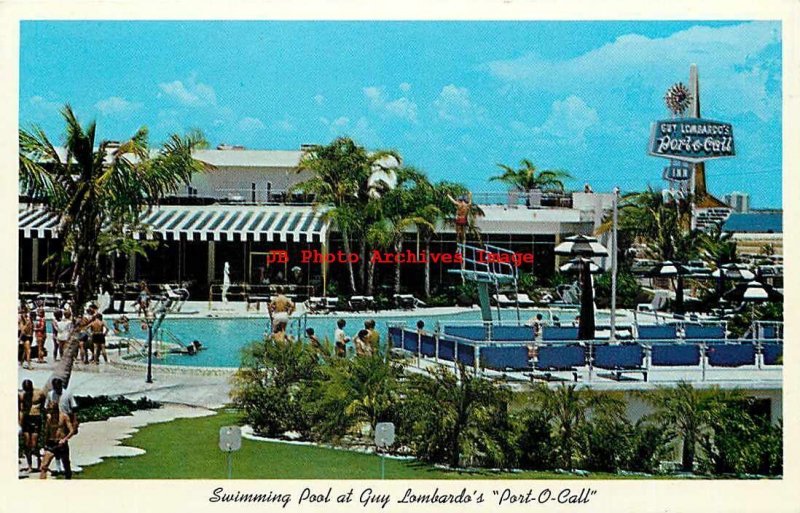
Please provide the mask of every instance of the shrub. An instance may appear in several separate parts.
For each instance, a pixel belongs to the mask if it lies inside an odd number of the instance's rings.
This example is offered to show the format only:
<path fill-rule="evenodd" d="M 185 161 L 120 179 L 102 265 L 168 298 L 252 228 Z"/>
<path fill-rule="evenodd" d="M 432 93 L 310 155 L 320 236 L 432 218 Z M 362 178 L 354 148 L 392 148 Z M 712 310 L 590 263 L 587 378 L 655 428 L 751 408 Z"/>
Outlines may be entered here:
<path fill-rule="evenodd" d="M 459 364 L 458 374 L 440 366 L 424 375 L 420 374 L 412 376 L 409 381 L 409 401 L 416 402 L 411 408 L 420 415 L 413 424 L 414 437 L 417 457 L 426 461 L 437 463 L 447 463 L 452 467 L 475 466 L 506 467 L 513 461 L 513 455 L 509 454 L 510 449 L 509 438 L 512 433 L 507 408 L 512 394 L 509 390 L 493 382 L 474 376 Z"/>
<path fill-rule="evenodd" d="M 526 469 L 541 470 L 548 470 L 554 468 L 554 462 L 552 446 L 551 426 L 547 415 L 540 409 L 528 408 L 516 416 L 516 422 L 518 433 L 517 440 L 518 460 L 521 467 Z"/>
<path fill-rule="evenodd" d="M 359 435 L 361 423 L 367 423 L 372 431 L 378 422 L 391 420 L 399 400 L 399 389 L 398 380 L 402 373 L 402 367 L 391 359 L 387 359 L 379 352 L 371 356 L 348 359 L 333 359 L 321 369 L 320 376 L 314 387 L 314 397 L 310 405 L 314 413 L 314 423 L 313 432 L 316 437 L 335 441 L 348 434 Z"/>
<path fill-rule="evenodd" d="M 161 404 L 144 397 L 134 401 L 123 396 L 115 397 L 111 397 L 104 395 L 99 396 L 75 396 L 78 421 L 82 423 L 87 422 L 105 420 L 112 417 L 125 416 L 131 415 L 134 411 L 160 408 Z"/>
<path fill-rule="evenodd" d="M 301 342 L 279 342 L 269 339 L 264 342 L 256 342 L 244 349 L 242 365 L 233 378 L 234 387 L 231 393 L 234 404 L 243 411 L 245 422 L 251 425 L 256 433 L 268 436 L 281 436 L 288 431 L 296 431 L 305 436 L 309 435 L 312 422 L 310 405 L 314 384 L 319 373 L 320 357 L 316 351 Z"/>

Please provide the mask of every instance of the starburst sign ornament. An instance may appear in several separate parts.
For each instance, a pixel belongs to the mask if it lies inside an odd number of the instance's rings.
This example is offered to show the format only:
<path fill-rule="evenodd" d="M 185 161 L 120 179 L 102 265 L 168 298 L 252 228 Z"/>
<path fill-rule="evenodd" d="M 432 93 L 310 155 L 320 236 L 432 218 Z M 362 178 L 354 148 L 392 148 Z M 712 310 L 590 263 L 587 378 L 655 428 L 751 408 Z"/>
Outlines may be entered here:
<path fill-rule="evenodd" d="M 683 83 L 680 82 L 670 87 L 667 91 L 664 98 L 668 109 L 676 116 L 680 116 L 684 114 L 691 104 L 692 98 L 691 94 L 688 89 Z"/>

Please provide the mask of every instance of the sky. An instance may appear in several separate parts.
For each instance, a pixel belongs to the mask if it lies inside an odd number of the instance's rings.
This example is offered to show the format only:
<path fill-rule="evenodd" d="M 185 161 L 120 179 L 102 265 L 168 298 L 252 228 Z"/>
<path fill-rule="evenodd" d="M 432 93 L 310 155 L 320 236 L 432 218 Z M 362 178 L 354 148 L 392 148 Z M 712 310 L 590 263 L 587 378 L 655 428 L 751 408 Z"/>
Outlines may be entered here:
<path fill-rule="evenodd" d="M 460 181 L 474 190 L 502 190 L 502 185 L 487 180 L 500 173 L 497 163 L 515 166 L 525 157 L 542 169 L 564 169 L 576 177 L 566 185 L 580 190 L 587 181 L 598 192 L 619 186 L 623 192 L 662 187 L 661 172 L 667 161 L 646 155 L 651 121 L 670 117 L 662 96 L 676 82 L 688 83 L 689 64 L 699 65 L 702 117 L 733 123 L 737 156 L 707 163 L 708 188 L 719 197 L 732 191 L 750 192 L 752 208 L 782 207 L 781 22 L 374 22 L 227 22 L 27 21 L 21 23 L 19 123 L 24 127 L 39 125 L 56 141 L 63 141 L 63 123 L 57 111 L 69 102 L 83 121 L 97 120 L 99 138 L 117 140 L 129 137 L 142 125 L 149 127 L 153 144 L 193 128 L 200 128 L 212 146 L 234 143 L 252 149 L 299 149 L 301 144 L 323 144 L 345 134 L 370 149 L 396 149 L 407 164 L 425 171 L 434 180 Z"/>

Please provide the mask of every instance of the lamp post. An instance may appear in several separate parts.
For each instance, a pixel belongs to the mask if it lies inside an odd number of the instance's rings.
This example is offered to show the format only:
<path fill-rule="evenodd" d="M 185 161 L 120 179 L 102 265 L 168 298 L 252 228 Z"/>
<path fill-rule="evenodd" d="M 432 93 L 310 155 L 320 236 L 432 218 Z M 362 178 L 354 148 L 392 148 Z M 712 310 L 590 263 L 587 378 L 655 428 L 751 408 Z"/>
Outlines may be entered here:
<path fill-rule="evenodd" d="M 617 287 L 617 275 L 618 231 L 618 200 L 620 191 L 619 187 L 615 187 L 613 191 L 613 207 L 612 230 L 612 250 L 611 259 L 612 273 L 611 278 L 612 282 L 611 287 L 611 301 L 610 324 L 610 339 L 612 342 L 616 340 L 616 309 Z"/>
<path fill-rule="evenodd" d="M 152 330 L 155 319 L 154 313 L 148 309 L 145 314 L 145 322 L 147 326 L 148 332 L 148 351 L 147 370 L 146 383 L 150 384 L 153 383 L 152 376 L 152 356 L 153 350 L 152 346 L 153 342 L 153 330 Z"/>

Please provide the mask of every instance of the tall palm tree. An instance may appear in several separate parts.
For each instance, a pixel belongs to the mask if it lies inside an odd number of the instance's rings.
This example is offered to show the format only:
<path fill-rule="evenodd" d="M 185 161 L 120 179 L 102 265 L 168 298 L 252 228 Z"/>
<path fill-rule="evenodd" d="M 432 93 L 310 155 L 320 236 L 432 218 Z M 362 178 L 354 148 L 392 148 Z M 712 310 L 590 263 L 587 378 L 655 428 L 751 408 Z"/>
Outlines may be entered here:
<path fill-rule="evenodd" d="M 397 152 L 389 150 L 381 150 L 370 152 L 347 137 L 339 137 L 327 145 L 314 146 L 302 156 L 296 172 L 311 171 L 311 177 L 293 187 L 315 196 L 315 208 L 330 207 L 338 212 L 327 215 L 330 219 L 334 220 L 342 236 L 344 252 L 351 253 L 351 239 L 354 232 L 362 232 L 364 221 L 362 215 L 366 200 L 360 194 L 374 169 L 382 167 L 382 162 L 390 156 L 400 162 L 400 157 Z M 349 284 L 352 293 L 357 291 L 353 264 L 348 261 Z"/>
<path fill-rule="evenodd" d="M 508 185 L 513 189 L 518 191 L 525 192 L 537 189 L 548 191 L 558 191 L 560 192 L 564 190 L 564 181 L 573 178 L 568 172 L 561 170 L 538 170 L 536 166 L 528 159 L 523 159 L 520 163 L 520 168 L 515 169 L 507 165 L 501 164 L 497 164 L 504 172 L 500 175 L 491 177 L 489 181 L 500 181 Z"/>
<path fill-rule="evenodd" d="M 655 390 L 641 393 L 641 397 L 655 409 L 652 417 L 670 430 L 671 438 L 682 438 L 682 470 L 689 472 L 693 471 L 697 445 L 701 440 L 702 435 L 708 430 L 709 424 L 719 407 L 720 401 L 726 401 L 738 396 L 738 392 L 734 391 L 728 392 L 720 390 L 716 387 L 708 389 L 696 389 L 690 383 L 682 382 L 673 387 L 660 387 Z"/>
<path fill-rule="evenodd" d="M 95 121 L 83 127 L 70 106 L 66 105 L 61 112 L 66 124 L 65 145 L 66 154 L 62 155 L 41 128 L 34 126 L 29 130 L 19 129 L 19 181 L 26 194 L 45 201 L 48 209 L 57 214 L 59 220 L 57 231 L 72 264 L 72 281 L 75 305 L 81 309 L 95 292 L 100 276 L 100 263 L 104 234 L 108 234 L 107 225 L 135 225 L 139 220 L 143 210 L 155 204 L 166 195 L 176 192 L 180 184 L 188 183 L 193 173 L 203 170 L 203 164 L 192 158 L 192 149 L 204 143 L 201 134 L 193 132 L 183 138 L 172 134 L 156 156 L 150 157 L 147 128 L 141 128 L 129 139 L 118 144 L 105 140 L 97 140 Z M 78 348 L 77 340 L 72 340 L 53 377 L 60 377 L 67 385 Z"/>

